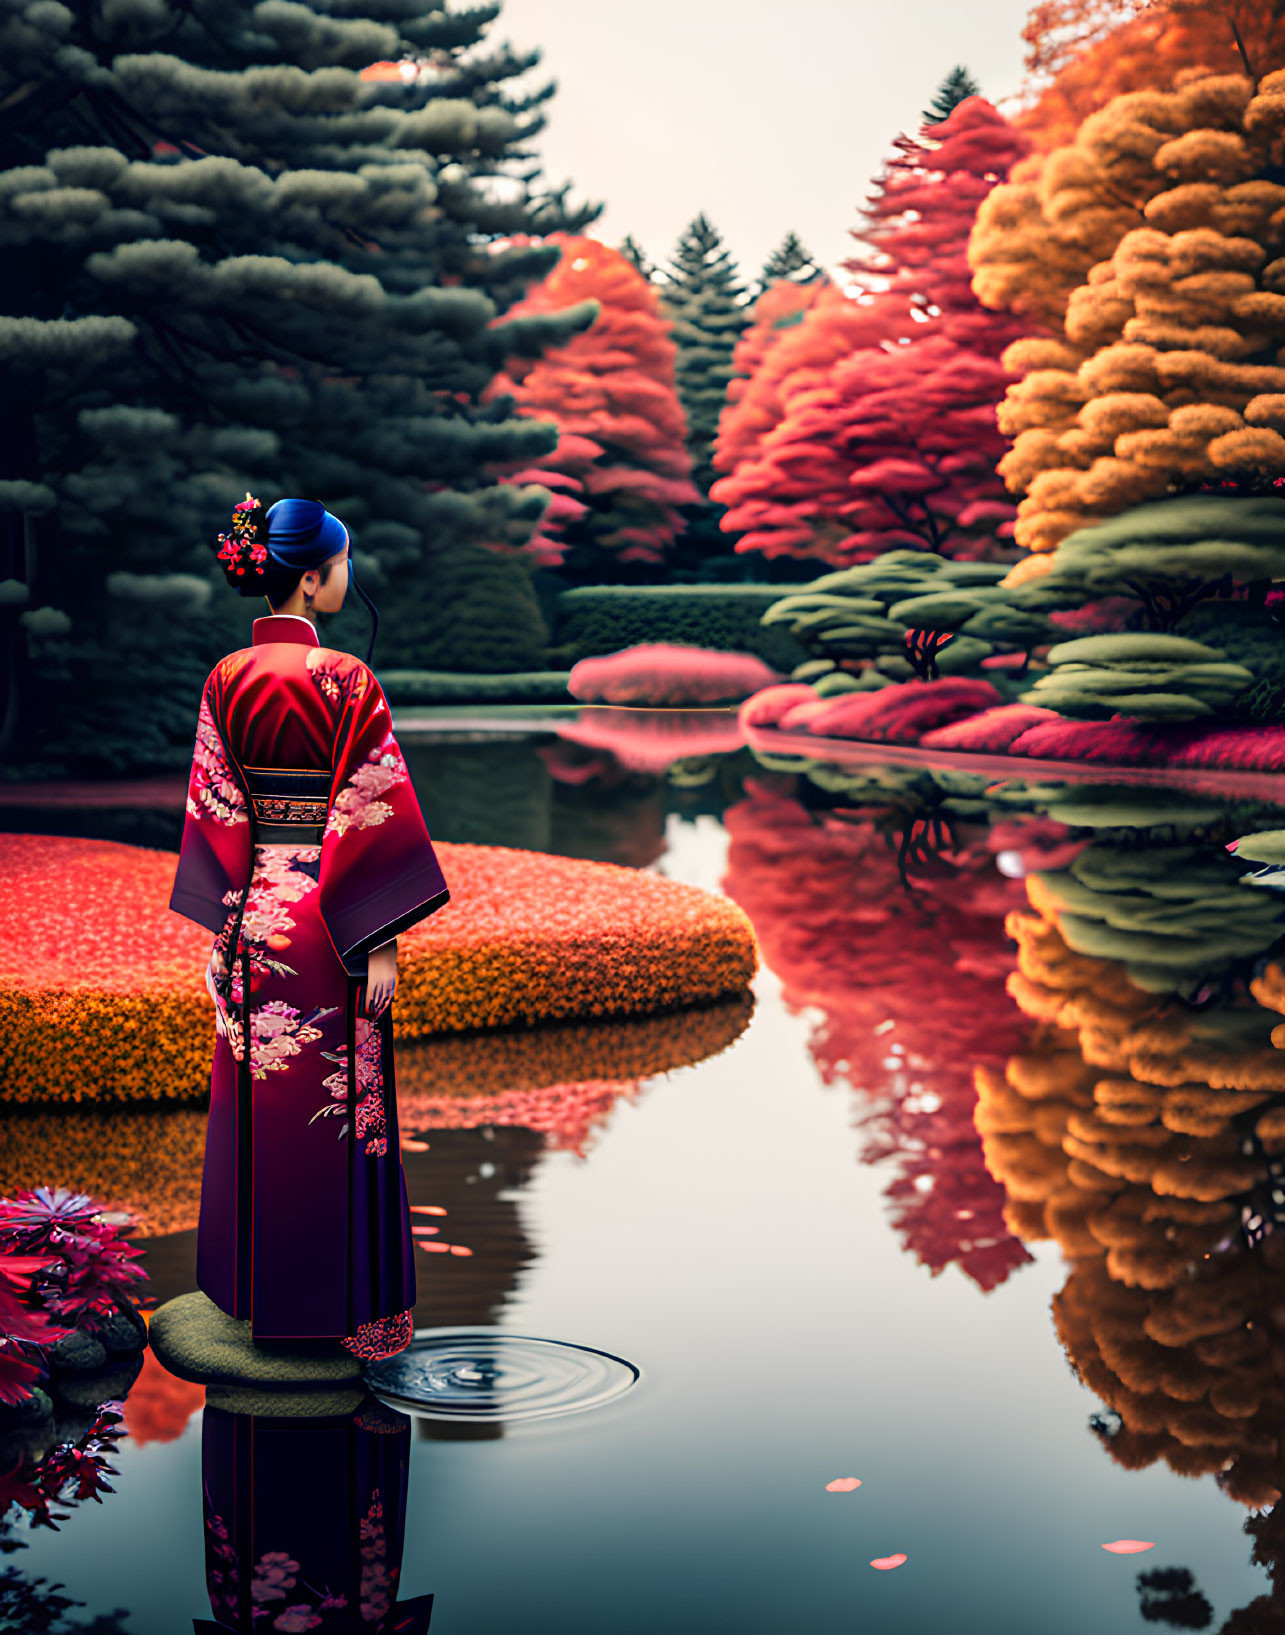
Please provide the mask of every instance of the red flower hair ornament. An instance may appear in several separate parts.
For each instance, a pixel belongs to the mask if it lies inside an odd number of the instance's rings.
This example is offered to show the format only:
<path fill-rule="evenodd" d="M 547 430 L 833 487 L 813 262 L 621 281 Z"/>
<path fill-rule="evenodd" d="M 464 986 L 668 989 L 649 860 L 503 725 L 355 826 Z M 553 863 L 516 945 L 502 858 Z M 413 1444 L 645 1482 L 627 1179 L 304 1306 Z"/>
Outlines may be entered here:
<path fill-rule="evenodd" d="M 245 498 L 234 507 L 231 532 L 217 535 L 218 557 L 229 576 L 243 577 L 248 574 L 253 577 L 263 578 L 268 557 L 266 515 L 261 502 L 247 491 Z"/>

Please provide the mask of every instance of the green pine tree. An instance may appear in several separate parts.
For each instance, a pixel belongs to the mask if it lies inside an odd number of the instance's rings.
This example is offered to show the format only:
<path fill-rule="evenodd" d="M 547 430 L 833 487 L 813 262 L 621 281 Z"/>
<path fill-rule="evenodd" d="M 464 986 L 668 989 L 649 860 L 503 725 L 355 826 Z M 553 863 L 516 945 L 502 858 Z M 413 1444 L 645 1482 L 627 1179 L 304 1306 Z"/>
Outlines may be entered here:
<path fill-rule="evenodd" d="M 656 269 L 642 248 L 631 235 L 627 235 L 618 247 L 619 252 L 650 282 L 655 280 Z"/>
<path fill-rule="evenodd" d="M 478 546 L 487 545 L 487 579 L 510 582 L 483 668 L 502 667 L 505 630 L 522 667 L 534 661 L 542 631 L 521 549 L 546 503 L 538 490 L 497 484 L 489 469 L 539 459 L 556 441 L 554 428 L 478 400 L 502 359 L 563 342 L 593 319 L 593 307 L 492 324 L 557 259 L 557 248 L 497 245 L 499 238 L 583 228 L 599 211 L 567 207 L 565 190 L 543 191 L 531 149 L 551 87 L 515 87 L 539 56 L 485 41 L 497 4 L 453 11 L 427 0 L 153 0 L 75 8 L 0 1 L 0 618 L 24 645 L 0 713 L 10 737 L 9 756 L 88 772 L 182 765 L 190 751 L 197 689 L 214 658 L 245 641 L 262 604 L 239 600 L 223 585 L 209 545 L 241 493 L 313 495 L 353 526 L 358 573 L 382 607 L 379 664 L 435 666 L 423 637 L 451 626 L 451 595 L 466 596 Z M 333 641 L 365 651 L 361 607 L 328 627 Z M 362 79 L 377 59 L 418 63 L 408 81 Z"/>
<path fill-rule="evenodd" d="M 732 359 L 736 341 L 748 322 L 744 293 L 734 261 L 716 229 L 702 212 L 679 238 L 666 279 L 663 300 L 672 318 L 674 339 L 677 345 L 677 383 L 688 426 L 688 446 L 693 460 L 693 481 L 705 493 L 715 477 L 710 461 L 727 387 L 733 373 Z"/>
<path fill-rule="evenodd" d="M 758 294 L 774 283 L 786 279 L 802 284 L 812 283 L 824 277 L 824 271 L 815 261 L 795 233 L 788 230 L 779 245 L 767 259 L 760 275 Z"/>
<path fill-rule="evenodd" d="M 970 97 L 980 94 L 981 87 L 964 65 L 956 65 L 945 77 L 938 88 L 930 105 L 923 113 L 923 123 L 927 126 L 943 122 L 958 104 Z"/>

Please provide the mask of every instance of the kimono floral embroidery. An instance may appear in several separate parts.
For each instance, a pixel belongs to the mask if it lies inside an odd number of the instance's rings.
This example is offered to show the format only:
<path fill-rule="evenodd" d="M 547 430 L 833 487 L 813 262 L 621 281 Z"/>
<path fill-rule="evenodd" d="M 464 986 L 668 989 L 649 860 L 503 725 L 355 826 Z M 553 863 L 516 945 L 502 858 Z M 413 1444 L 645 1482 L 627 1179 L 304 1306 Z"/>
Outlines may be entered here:
<path fill-rule="evenodd" d="M 383 1095 L 382 1040 L 379 1029 L 366 1018 L 358 1017 L 356 1021 L 356 1071 L 357 1077 L 356 1138 L 365 1142 L 364 1152 L 369 1156 L 387 1156 L 387 1126 Z M 338 1069 L 322 1081 L 330 1093 L 332 1100 L 315 1113 L 312 1120 L 344 1112 L 348 1093 L 347 1047 L 338 1052 L 322 1052 L 326 1059 L 340 1063 Z"/>
<path fill-rule="evenodd" d="M 237 1605 L 239 1576 L 237 1554 L 229 1539 L 227 1523 L 213 1510 L 208 1490 L 204 1490 L 207 1538 L 207 1585 L 213 1609 L 217 1612 L 222 1609 L 235 1613 Z"/>
<path fill-rule="evenodd" d="M 390 728 L 381 744 L 370 751 L 366 762 L 356 768 L 345 787 L 335 797 L 327 824 L 327 833 L 334 832 L 342 835 L 350 829 L 363 829 L 381 824 L 392 816 L 392 806 L 379 798 L 390 789 L 407 781 L 407 768 Z"/>
<path fill-rule="evenodd" d="M 330 704 L 338 706 L 346 690 L 356 687 L 363 693 L 366 685 L 364 669 L 352 656 L 321 647 L 309 649 L 305 662 L 315 684 Z"/>
<path fill-rule="evenodd" d="M 355 1335 L 345 1337 L 341 1342 L 344 1348 L 363 1360 L 379 1360 L 397 1354 L 409 1345 L 413 1335 L 413 1310 L 408 1310 L 362 1324 Z"/>
<path fill-rule="evenodd" d="M 203 816 L 202 806 L 216 822 L 230 826 L 247 821 L 244 793 L 231 774 L 208 703 L 203 696 L 200 706 L 192 769 L 186 804 L 187 814 L 198 819 Z"/>
<path fill-rule="evenodd" d="M 363 1620 L 374 1623 L 386 1619 L 390 1613 L 399 1569 L 389 1566 L 387 1555 L 387 1541 L 381 1497 L 377 1488 L 373 1494 L 370 1506 L 361 1524 L 361 1548 L 360 1609 Z"/>

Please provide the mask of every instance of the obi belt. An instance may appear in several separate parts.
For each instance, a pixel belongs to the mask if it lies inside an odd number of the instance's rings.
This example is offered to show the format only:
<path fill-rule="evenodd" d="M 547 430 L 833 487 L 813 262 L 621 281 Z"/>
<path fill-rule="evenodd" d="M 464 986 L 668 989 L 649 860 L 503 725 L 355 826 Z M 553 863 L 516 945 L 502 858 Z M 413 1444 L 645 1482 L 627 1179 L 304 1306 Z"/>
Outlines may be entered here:
<path fill-rule="evenodd" d="M 253 813 L 256 840 L 265 843 L 286 843 L 308 846 L 321 844 L 328 813 L 331 774 L 329 770 L 245 766 L 244 770 Z"/>

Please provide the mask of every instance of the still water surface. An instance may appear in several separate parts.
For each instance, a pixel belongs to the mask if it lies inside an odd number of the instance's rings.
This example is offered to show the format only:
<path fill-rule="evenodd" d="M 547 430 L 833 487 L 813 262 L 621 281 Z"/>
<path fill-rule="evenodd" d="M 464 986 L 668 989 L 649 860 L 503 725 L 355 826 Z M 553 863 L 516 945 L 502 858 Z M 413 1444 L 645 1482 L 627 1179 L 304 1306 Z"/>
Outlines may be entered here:
<path fill-rule="evenodd" d="M 1053 855 L 1054 830 L 997 849 L 988 838 L 999 822 L 1048 817 L 1050 794 L 1002 809 L 949 781 L 757 762 L 747 752 L 657 766 L 543 733 L 487 741 L 404 737 L 435 834 L 615 859 L 735 895 L 755 919 L 764 957 L 752 1020 L 721 1053 L 669 1073 L 572 1092 L 542 1132 L 499 1123 L 415 1128 L 429 1150 L 405 1155 L 413 1203 L 442 1205 L 468 1257 L 424 1257 L 417 1321 L 573 1342 L 625 1358 L 640 1371 L 633 1388 L 583 1415 L 468 1428 L 386 1417 L 410 1442 L 399 1604 L 432 1594 L 432 1635 L 732 1635 L 860 1630 L 865 1635 L 1114 1635 L 1153 1626 L 1255 1632 L 1283 1614 L 1275 1601 L 1252 1624 L 1237 1612 L 1271 1589 L 1241 1527 L 1252 1511 L 1220 1489 L 1214 1473 L 1183 1477 L 1163 1457 L 1186 1444 L 1151 1429 L 1150 1459 L 1117 1457 L 1116 1421 L 1073 1372 L 1050 1311 L 1073 1268 L 1059 1240 L 1029 1229 L 1040 1204 L 1026 1201 L 1024 1245 L 1004 1228 L 1005 1192 L 986 1174 L 970 1119 L 974 1067 L 1056 1047 L 1003 991 L 1018 962 L 1004 914 L 1028 909 L 1024 872 Z M 201 1413 L 178 1434 L 122 1442 L 115 1495 L 76 1510 L 58 1533 L 12 1530 L 7 1567 L 64 1584 L 81 1622 L 121 1609 L 102 1629 L 169 1635 L 211 1615 L 203 1525 Z M 1170 847 L 1167 877 L 1222 852 L 1225 838 L 1282 822 L 1257 802 L 1239 811 L 1185 793 L 1160 827 L 1129 821 L 1069 834 L 1106 851 Z M 325 1451 L 335 1427 L 296 1421 L 255 1502 L 278 1507 L 284 1549 L 303 1512 L 342 1530 L 349 1468 Z M 1180 961 L 1178 1005 L 1240 1013 L 1261 955 L 1223 952 L 1203 978 Z M 1283 1354 L 1249 1416 L 1233 1404 L 1209 1431 L 1225 1464 L 1279 1418 Z M 215 1628 L 394 1628 L 349 1611 L 279 1619 L 287 1598 L 265 1599 Z M 190 1287 L 191 1231 L 151 1243 L 160 1296 Z M 1246 1276 L 1238 1203 L 1218 1254 L 1192 1249 L 1192 1276 Z M 1084 1299 L 1110 1305 L 1119 1289 L 1097 1256 Z M 1134 1334 L 1130 1383 L 1148 1398 L 1146 1335 Z M 1272 1314 L 1271 1239 L 1251 1263 Z M 214 1416 L 207 1434 L 205 1488 L 226 1434 Z M 1120 1538 L 1155 1543 L 1139 1556 L 1102 1550 Z M 1180 1569 L 1143 1595 L 1138 1574 Z M 1191 914 L 1173 935 L 1193 941 Z M 869 1564 L 904 1553 L 894 1571 Z"/>

